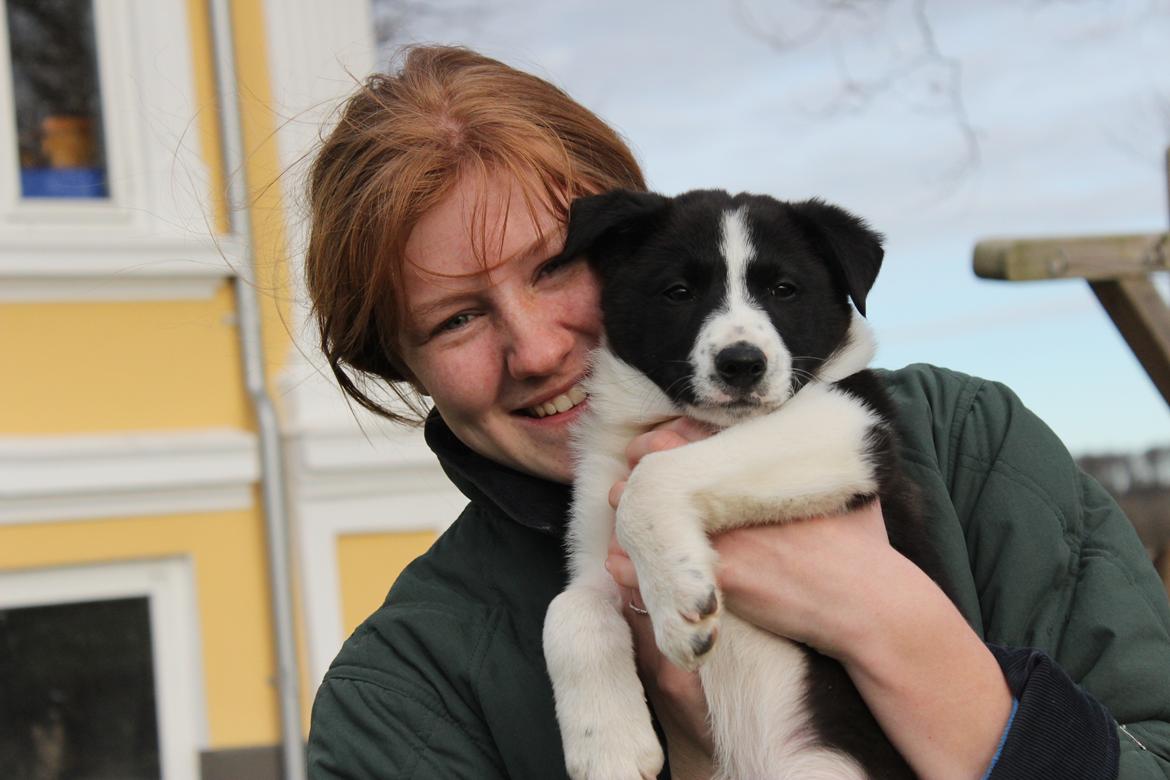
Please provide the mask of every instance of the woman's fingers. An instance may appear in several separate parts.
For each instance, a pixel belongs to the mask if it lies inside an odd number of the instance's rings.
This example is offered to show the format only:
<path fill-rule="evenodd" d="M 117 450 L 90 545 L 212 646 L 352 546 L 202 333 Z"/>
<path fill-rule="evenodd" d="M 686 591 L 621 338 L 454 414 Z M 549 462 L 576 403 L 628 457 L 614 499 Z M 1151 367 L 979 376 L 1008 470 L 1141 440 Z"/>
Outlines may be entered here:
<path fill-rule="evenodd" d="M 628 481 L 623 479 L 618 481 L 612 486 L 608 495 L 608 500 L 611 507 L 616 510 Z"/>
<path fill-rule="evenodd" d="M 639 587 L 634 564 L 618 543 L 615 535 L 611 534 L 607 560 L 605 566 L 611 577 L 620 587 L 635 590 Z"/>
<path fill-rule="evenodd" d="M 876 502 L 839 514 L 788 521 L 780 524 L 742 527 L 716 536 L 712 541 L 720 562 L 717 576 L 727 608 L 741 618 L 764 629 L 810 645 L 835 658 L 850 647 L 852 637 L 861 633 L 884 617 L 877 608 L 877 595 L 898 585 L 903 559 L 888 543 L 880 505 Z"/>
<path fill-rule="evenodd" d="M 632 470 L 646 455 L 675 448 L 709 437 L 714 431 L 703 424 L 689 418 L 681 417 L 669 420 L 650 431 L 634 438 L 627 447 L 626 452 L 628 467 Z M 613 485 L 608 495 L 609 505 L 616 510 L 626 486 L 626 480 L 622 479 Z"/>
<path fill-rule="evenodd" d="M 680 417 L 669 421 L 644 434 L 639 435 L 631 441 L 626 450 L 628 465 L 632 470 L 645 455 L 674 448 L 709 437 L 714 432 L 709 427 L 690 418 Z"/>

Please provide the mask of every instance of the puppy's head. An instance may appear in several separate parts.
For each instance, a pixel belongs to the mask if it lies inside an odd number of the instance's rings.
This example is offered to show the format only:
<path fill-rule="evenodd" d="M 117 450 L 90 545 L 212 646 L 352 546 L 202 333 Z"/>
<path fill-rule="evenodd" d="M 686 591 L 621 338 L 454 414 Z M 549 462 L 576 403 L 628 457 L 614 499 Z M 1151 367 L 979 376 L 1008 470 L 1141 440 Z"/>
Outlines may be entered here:
<path fill-rule="evenodd" d="M 618 191 L 579 199 L 572 204 L 564 255 L 586 254 L 601 278 L 603 319 L 610 348 L 623 360 L 650 377 L 687 415 L 722 426 L 775 409 L 820 372 L 831 355 L 847 342 L 851 318 L 850 301 L 864 315 L 866 297 L 877 275 L 883 256 L 881 237 L 848 212 L 818 200 L 789 204 L 764 196 L 698 190 L 672 198 L 650 193 Z"/>

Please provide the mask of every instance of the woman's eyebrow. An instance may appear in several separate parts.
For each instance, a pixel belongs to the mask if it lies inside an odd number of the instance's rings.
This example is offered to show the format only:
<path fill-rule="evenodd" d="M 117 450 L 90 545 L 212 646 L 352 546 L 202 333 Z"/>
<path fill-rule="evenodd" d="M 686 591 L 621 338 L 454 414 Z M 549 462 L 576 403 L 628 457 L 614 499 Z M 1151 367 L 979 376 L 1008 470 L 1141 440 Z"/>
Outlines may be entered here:
<path fill-rule="evenodd" d="M 411 319 L 415 320 L 424 319 L 437 311 L 453 307 L 465 300 L 472 300 L 475 296 L 475 292 L 469 291 L 460 291 L 444 295 L 417 306 L 410 306 Z"/>
<path fill-rule="evenodd" d="M 502 259 L 499 264 L 500 265 L 518 260 L 529 258 L 539 254 L 545 254 L 548 250 L 550 244 L 558 238 L 564 238 L 564 230 L 556 230 L 543 233 L 544 234 L 538 236 L 526 246 L 520 248 L 507 257 Z"/>
<path fill-rule="evenodd" d="M 530 258 L 546 253 L 550 244 L 563 235 L 563 231 L 551 231 L 545 233 L 496 263 L 473 274 L 441 277 L 449 281 L 455 281 L 467 279 L 477 279 L 485 272 L 512 262 Z M 478 287 L 473 290 L 455 290 L 420 305 L 410 307 L 413 317 L 424 318 L 438 310 L 450 307 L 465 299 L 472 299 L 479 291 Z"/>

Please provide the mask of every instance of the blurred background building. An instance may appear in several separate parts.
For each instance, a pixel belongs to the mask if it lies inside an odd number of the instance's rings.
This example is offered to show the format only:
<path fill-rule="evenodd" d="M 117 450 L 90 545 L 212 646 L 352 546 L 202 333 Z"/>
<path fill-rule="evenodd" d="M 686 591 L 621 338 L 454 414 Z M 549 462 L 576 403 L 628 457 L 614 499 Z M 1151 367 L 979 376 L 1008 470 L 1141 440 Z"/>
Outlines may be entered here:
<path fill-rule="evenodd" d="M 702 185 L 830 197 L 867 215 L 890 236 L 890 271 L 872 306 L 887 365 L 923 358 L 1007 380 L 1049 421 L 1130 512 L 1167 578 L 1170 415 L 1083 287 L 975 286 L 969 267 L 972 241 L 987 234 L 1166 229 L 1161 153 L 1170 137 L 1170 88 L 1165 67 L 1144 81 L 1107 47 L 1135 58 L 1167 24 L 1166 2 L 1116 3 L 1116 25 L 1096 4 L 993 2 L 982 11 L 933 10 L 924 3 L 783 3 L 802 23 L 793 37 L 768 5 L 743 2 L 654 4 L 248 0 L 230 2 L 235 89 L 220 89 L 210 0 L 1 0 L 0 8 L 0 246 L 0 775 L 17 778 L 267 778 L 281 773 L 282 687 L 257 417 L 246 388 L 237 277 L 244 274 L 259 295 L 264 368 L 279 414 L 292 576 L 274 587 L 292 586 L 294 706 L 303 725 L 316 684 L 345 636 L 381 601 L 399 569 L 425 548 L 463 506 L 414 432 L 392 428 L 347 405 L 321 370 L 297 275 L 304 238 L 302 180 L 306 156 L 340 99 L 405 40 L 462 41 L 552 78 L 631 135 L 655 186 L 670 192 Z M 1044 44 L 1078 62 L 1113 61 L 1114 77 L 1071 96 L 1042 64 Z M 1095 119 L 1079 109 L 1090 88 L 1105 90 L 1127 134 L 1076 135 Z M 1030 8 L 1031 66 L 1005 64 L 1022 7 Z M 233 162 L 221 120 L 229 100 L 240 105 L 243 155 Z M 251 232 L 241 236 L 224 193 L 246 181 Z M 1033 84 L 1046 84 L 1057 129 L 1038 130 L 1026 108 L 1041 93 Z M 890 47 L 883 53 L 849 39 L 853 27 Z M 819 99 L 841 87 L 845 113 Z M 989 100 L 1014 89 L 1016 108 Z M 1047 158 L 1048 146 L 1081 142 Z M 860 63 L 840 54 L 865 49 Z"/>
<path fill-rule="evenodd" d="M 9 778 L 276 778 L 281 735 L 274 629 L 256 421 L 244 384 L 237 298 L 231 283 L 244 254 L 230 230 L 225 192 L 233 176 L 248 180 L 267 375 L 280 411 L 298 592 L 295 597 L 301 710 L 306 719 L 313 689 L 345 635 L 381 601 L 396 571 L 421 551 L 461 507 L 416 436 L 356 416 L 313 371 L 302 310 L 293 305 L 299 227 L 297 166 L 335 102 L 373 67 L 374 31 L 366 2 L 231 2 L 245 153 L 243 169 L 225 166 L 218 108 L 238 94 L 218 94 L 210 9 L 204 0 L 11 0 L 0 7 L 0 179 L 0 638 L 0 775 Z"/>

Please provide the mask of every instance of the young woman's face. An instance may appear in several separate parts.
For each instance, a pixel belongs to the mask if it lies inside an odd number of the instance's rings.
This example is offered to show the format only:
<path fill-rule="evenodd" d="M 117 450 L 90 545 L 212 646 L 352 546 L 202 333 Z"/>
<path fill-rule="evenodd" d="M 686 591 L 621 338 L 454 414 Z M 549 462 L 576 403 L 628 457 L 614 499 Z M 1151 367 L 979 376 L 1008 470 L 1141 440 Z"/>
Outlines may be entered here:
<path fill-rule="evenodd" d="M 497 462 L 540 477 L 568 483 L 572 477 L 568 427 L 584 410 L 579 384 L 585 372 L 588 352 L 600 341 L 599 284 L 584 259 L 550 263 L 564 246 L 564 225 L 551 213 L 541 208 L 534 222 L 517 181 L 501 174 L 482 183 L 465 177 L 452 193 L 418 222 L 407 241 L 404 280 L 406 322 L 402 335 L 402 357 L 419 388 L 429 395 L 451 430 L 472 449 Z"/>

